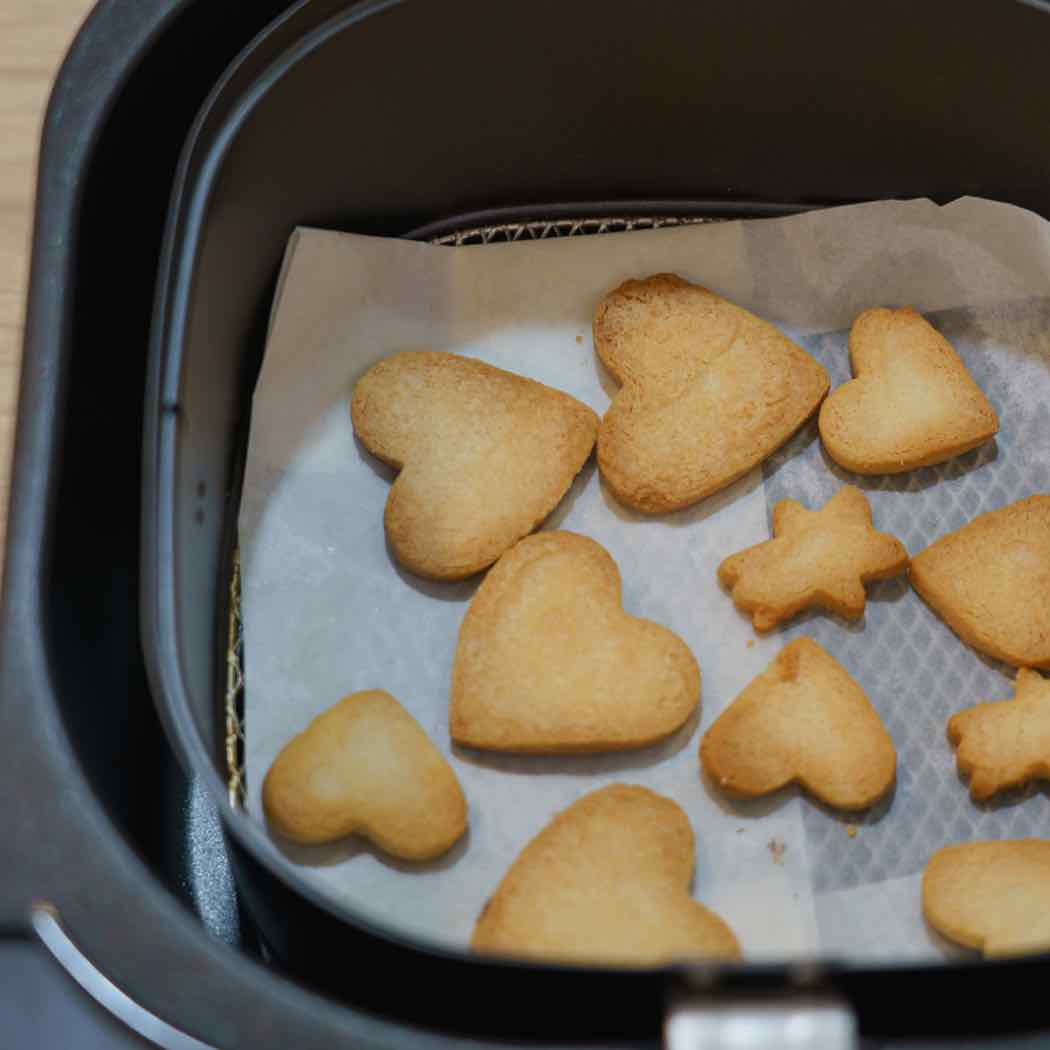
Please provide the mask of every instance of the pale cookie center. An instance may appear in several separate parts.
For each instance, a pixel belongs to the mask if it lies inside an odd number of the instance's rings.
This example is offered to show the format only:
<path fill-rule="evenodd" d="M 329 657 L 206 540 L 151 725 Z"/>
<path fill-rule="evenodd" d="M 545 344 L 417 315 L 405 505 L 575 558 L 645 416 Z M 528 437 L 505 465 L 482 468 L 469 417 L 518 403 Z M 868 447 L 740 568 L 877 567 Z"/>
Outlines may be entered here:
<path fill-rule="evenodd" d="M 872 379 L 869 388 L 869 396 L 873 410 L 867 423 L 872 429 L 871 436 L 882 441 L 925 435 L 931 425 L 954 422 L 960 414 L 959 394 L 954 385 L 945 384 L 942 377 L 930 374 L 927 370 L 898 362 L 889 374 Z"/>
<path fill-rule="evenodd" d="M 1006 545 L 1003 549 L 1003 559 L 1018 572 L 1040 576 L 1046 575 L 1047 570 L 1044 553 L 1039 550 L 1035 545 L 1023 540 L 1016 540 Z"/>

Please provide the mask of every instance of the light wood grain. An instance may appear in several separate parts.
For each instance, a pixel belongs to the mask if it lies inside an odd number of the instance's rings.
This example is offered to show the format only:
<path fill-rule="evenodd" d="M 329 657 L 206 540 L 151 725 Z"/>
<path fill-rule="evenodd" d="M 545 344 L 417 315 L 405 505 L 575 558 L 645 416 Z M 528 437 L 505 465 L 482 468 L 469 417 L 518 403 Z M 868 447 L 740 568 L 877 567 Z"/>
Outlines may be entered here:
<path fill-rule="evenodd" d="M 0 0 L 0 545 L 5 535 L 11 447 L 16 407 L 22 330 L 38 141 L 42 117 L 52 81 L 73 36 L 92 5 L 93 0 Z"/>

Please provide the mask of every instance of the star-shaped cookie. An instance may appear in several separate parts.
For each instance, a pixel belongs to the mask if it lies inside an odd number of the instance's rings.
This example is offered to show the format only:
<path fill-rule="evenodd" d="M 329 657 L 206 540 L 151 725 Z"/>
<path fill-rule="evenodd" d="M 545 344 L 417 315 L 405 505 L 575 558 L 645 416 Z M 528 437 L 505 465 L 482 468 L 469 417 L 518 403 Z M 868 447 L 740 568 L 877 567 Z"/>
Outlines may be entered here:
<path fill-rule="evenodd" d="M 973 800 L 984 800 L 1002 790 L 1023 785 L 1032 780 L 1050 777 L 1050 681 L 1034 671 L 1021 668 L 1016 678 L 1014 699 L 980 703 L 953 716 L 948 722 L 948 737 L 957 748 L 957 763 L 960 773 L 970 776 L 970 793 Z"/>
<path fill-rule="evenodd" d="M 717 569 L 720 582 L 730 589 L 737 608 L 751 614 L 755 630 L 766 631 L 808 607 L 818 606 L 853 620 L 863 614 L 866 598 L 864 584 L 901 574 L 908 566 L 908 553 L 898 539 L 873 529 L 871 509 L 863 493 L 853 486 L 843 486 L 820 510 L 810 511 L 794 500 L 781 500 L 773 509 L 773 539 L 728 556 Z"/>

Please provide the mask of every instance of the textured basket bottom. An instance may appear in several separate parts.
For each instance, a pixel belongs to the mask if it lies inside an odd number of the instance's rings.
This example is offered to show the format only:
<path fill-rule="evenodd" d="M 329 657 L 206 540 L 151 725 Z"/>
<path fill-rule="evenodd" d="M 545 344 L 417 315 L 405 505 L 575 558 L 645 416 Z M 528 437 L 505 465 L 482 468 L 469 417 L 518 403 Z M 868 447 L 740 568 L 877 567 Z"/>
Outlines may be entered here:
<path fill-rule="evenodd" d="M 804 826 L 818 894 L 921 872 L 931 852 L 949 842 L 1050 834 L 1044 792 L 1013 793 L 979 806 L 970 801 L 966 784 L 956 774 L 954 754 L 945 735 L 950 715 L 982 700 L 1006 699 L 1012 695 L 1013 669 L 980 656 L 952 633 L 901 578 L 872 586 L 863 621 L 853 625 L 826 615 L 808 614 L 786 626 L 786 640 L 805 634 L 827 648 L 862 685 L 892 735 L 898 754 L 897 784 L 892 795 L 866 814 L 850 818 L 811 805 L 804 809 Z M 1050 488 L 1050 301 L 1021 302 L 990 310 L 954 309 L 925 316 L 950 341 L 999 414 L 1001 429 L 995 440 L 949 462 L 899 475 L 867 477 L 847 473 L 825 455 L 814 422 L 764 464 L 767 505 L 789 497 L 811 507 L 821 505 L 845 482 L 863 489 L 871 504 L 876 528 L 897 535 L 912 555 L 982 513 Z M 840 330 L 798 340 L 828 369 L 834 387 L 851 378 L 846 347 L 849 332 Z M 862 826 L 862 833 L 851 839 L 841 826 L 849 822 Z"/>

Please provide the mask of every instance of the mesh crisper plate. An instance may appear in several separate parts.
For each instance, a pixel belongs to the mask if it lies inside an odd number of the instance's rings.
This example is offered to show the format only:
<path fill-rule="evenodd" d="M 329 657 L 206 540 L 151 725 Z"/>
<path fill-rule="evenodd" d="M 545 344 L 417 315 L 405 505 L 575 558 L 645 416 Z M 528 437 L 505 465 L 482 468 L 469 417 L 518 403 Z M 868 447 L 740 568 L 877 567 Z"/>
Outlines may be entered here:
<path fill-rule="evenodd" d="M 448 246 L 462 246 L 560 238 L 579 235 L 588 235 L 665 228 L 721 220 L 706 217 L 640 216 L 625 217 L 605 217 L 575 218 L 546 221 L 531 221 L 467 228 L 430 238 L 430 243 Z"/>
<path fill-rule="evenodd" d="M 233 553 L 231 578 L 229 588 L 229 619 L 224 712 L 225 730 L 225 752 L 228 794 L 231 804 L 237 809 L 243 808 L 245 795 L 243 703 L 244 699 L 243 648 L 243 627 L 241 609 L 239 552 L 236 548 Z"/>
<path fill-rule="evenodd" d="M 724 220 L 699 216 L 640 216 L 588 217 L 548 220 L 539 220 L 470 227 L 445 233 L 429 238 L 430 243 L 445 246 L 467 246 L 648 230 Z M 226 776 L 230 802 L 236 809 L 244 808 L 246 786 L 244 764 L 244 707 L 243 642 L 240 596 L 240 573 L 239 554 L 234 550 L 229 595 L 229 622 L 224 713 Z"/>
<path fill-rule="evenodd" d="M 951 842 L 1046 835 L 1046 792 L 1040 788 L 1001 794 L 989 802 L 974 804 L 956 771 L 955 754 L 945 735 L 949 716 L 982 700 L 1004 700 L 1013 695 L 1013 669 L 984 657 L 965 644 L 932 613 L 902 577 L 870 586 L 864 619 L 852 625 L 828 615 L 804 614 L 784 627 L 785 642 L 804 634 L 826 647 L 860 684 L 881 715 L 898 751 L 897 781 L 893 793 L 867 813 L 848 818 L 864 826 L 864 834 L 852 840 L 814 804 L 804 807 L 803 819 L 817 894 L 914 874 L 923 868 L 932 849 Z M 767 505 L 791 497 L 810 507 L 822 505 L 844 482 L 861 488 L 870 502 L 876 528 L 897 535 L 912 555 L 983 513 L 1050 488 L 1050 406 L 1040 392 L 1050 393 L 1050 300 L 1042 299 L 985 309 L 958 308 L 924 315 L 951 343 L 1000 416 L 1000 430 L 995 440 L 945 463 L 897 475 L 862 477 L 843 470 L 824 453 L 814 422 L 765 462 L 763 469 Z M 849 332 L 840 331 L 798 339 L 829 372 L 833 389 L 852 378 L 845 352 Z"/>

